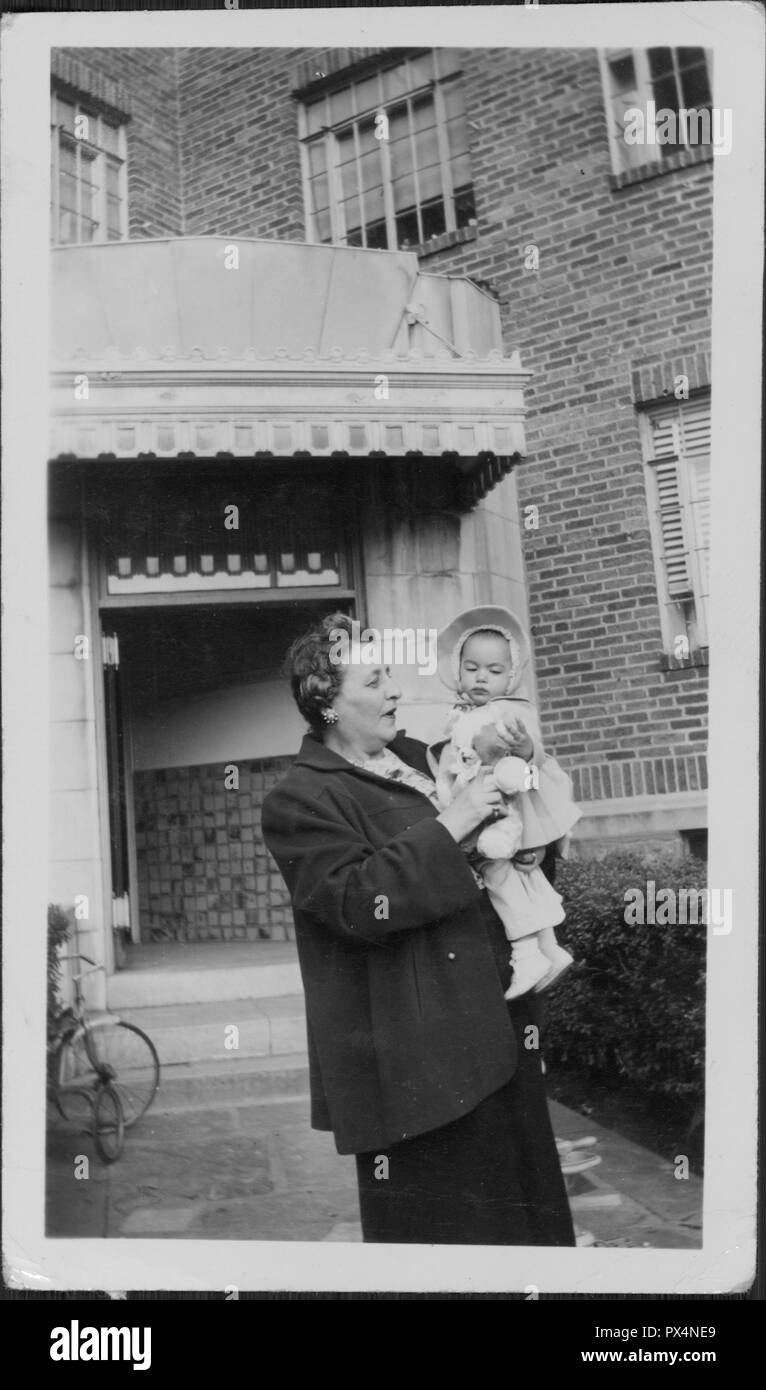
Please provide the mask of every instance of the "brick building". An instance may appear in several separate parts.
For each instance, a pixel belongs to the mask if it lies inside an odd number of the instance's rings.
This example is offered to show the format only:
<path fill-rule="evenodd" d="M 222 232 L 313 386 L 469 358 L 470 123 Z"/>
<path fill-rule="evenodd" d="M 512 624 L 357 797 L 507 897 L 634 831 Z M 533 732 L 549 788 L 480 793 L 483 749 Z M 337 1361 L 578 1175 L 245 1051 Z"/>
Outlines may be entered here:
<path fill-rule="evenodd" d="M 571 774 L 584 815 L 577 837 L 581 854 L 622 843 L 705 845 L 705 788 L 712 149 L 682 130 L 677 144 L 627 145 L 622 113 L 649 100 L 668 109 L 710 106 L 708 59 L 702 48 L 635 50 L 58 50 L 53 65 L 54 406 L 51 481 L 54 826 L 51 899 L 69 904 L 84 892 L 97 907 L 82 926 L 112 968 L 111 922 L 130 926 L 134 940 L 264 939 L 290 935 L 287 895 L 258 837 L 259 802 L 297 748 L 301 722 L 288 707 L 277 669 L 288 639 L 310 613 L 343 607 L 379 627 L 438 627 L 463 606 L 490 601 L 513 607 L 532 628 L 536 694 L 548 745 Z M 446 709 L 437 681 L 406 669 L 404 726 L 427 738 Z M 96 661 L 75 661 L 76 637 L 89 637 Z M 242 527 L 227 531 L 224 507 L 238 506 Z"/>

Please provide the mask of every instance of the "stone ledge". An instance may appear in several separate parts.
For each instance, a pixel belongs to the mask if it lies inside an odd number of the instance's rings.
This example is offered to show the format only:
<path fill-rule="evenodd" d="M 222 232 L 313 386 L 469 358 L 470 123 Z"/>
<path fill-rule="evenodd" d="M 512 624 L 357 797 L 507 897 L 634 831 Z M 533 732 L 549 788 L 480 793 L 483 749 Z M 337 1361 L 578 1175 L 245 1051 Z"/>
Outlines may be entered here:
<path fill-rule="evenodd" d="M 608 176 L 611 189 L 617 191 L 629 186 L 700 164 L 713 162 L 713 146 L 697 145 L 677 152 L 674 154 L 655 161 L 649 161 L 633 169 L 624 170 L 617 174 L 613 173 Z"/>
<path fill-rule="evenodd" d="M 574 847 L 580 842 L 615 839 L 623 840 L 632 834 L 640 838 L 655 835 L 670 835 L 689 830 L 706 828 L 708 823 L 706 795 L 697 791 L 669 793 L 662 796 L 606 799 L 598 802 L 578 802 L 584 816 L 573 832 L 572 841 Z"/>

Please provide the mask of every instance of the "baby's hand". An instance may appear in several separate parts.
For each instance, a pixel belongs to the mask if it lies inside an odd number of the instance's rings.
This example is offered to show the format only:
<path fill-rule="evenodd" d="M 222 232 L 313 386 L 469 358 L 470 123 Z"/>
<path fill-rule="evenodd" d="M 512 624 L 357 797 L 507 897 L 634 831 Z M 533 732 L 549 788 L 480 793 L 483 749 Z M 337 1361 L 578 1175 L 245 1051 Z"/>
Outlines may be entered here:
<path fill-rule="evenodd" d="M 497 729 L 499 734 L 507 745 L 510 753 L 527 761 L 532 756 L 534 749 L 533 743 L 522 721 L 511 715 L 502 724 L 498 724 Z"/>

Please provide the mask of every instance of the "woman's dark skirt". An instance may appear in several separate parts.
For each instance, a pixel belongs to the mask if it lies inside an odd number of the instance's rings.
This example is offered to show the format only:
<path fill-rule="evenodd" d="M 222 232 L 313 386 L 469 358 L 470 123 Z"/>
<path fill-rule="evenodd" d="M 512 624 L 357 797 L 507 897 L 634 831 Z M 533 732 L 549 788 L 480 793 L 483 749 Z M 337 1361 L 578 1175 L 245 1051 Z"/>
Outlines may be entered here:
<path fill-rule="evenodd" d="M 540 1022 L 540 997 L 530 993 L 508 1004 L 517 1037 L 518 1065 L 513 1079 L 478 1105 L 472 1112 L 443 1127 L 375 1152 L 356 1155 L 363 1238 L 365 1242 L 553 1246 L 573 1246 L 576 1240 L 547 1105 L 539 1050 L 525 1047 L 525 1027 Z"/>

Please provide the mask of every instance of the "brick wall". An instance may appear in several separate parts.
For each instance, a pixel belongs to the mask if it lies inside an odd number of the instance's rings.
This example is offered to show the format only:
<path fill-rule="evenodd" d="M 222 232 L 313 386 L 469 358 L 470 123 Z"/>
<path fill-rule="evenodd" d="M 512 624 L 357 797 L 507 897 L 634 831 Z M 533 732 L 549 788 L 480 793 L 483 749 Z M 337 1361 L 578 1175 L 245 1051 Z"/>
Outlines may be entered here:
<path fill-rule="evenodd" d="M 293 50 L 194 49 L 181 51 L 179 67 L 179 107 L 183 144 L 186 231 L 188 235 L 218 234 L 305 240 L 305 230 L 298 139 L 297 108 L 291 95 L 292 77 L 297 55 Z"/>
<path fill-rule="evenodd" d="M 261 806 L 267 791 L 279 781 L 290 765 L 290 757 L 238 763 L 239 789 L 225 790 L 225 764 L 136 772 L 134 784 L 141 940 L 286 940 L 294 937 L 288 892 L 260 835 Z"/>

